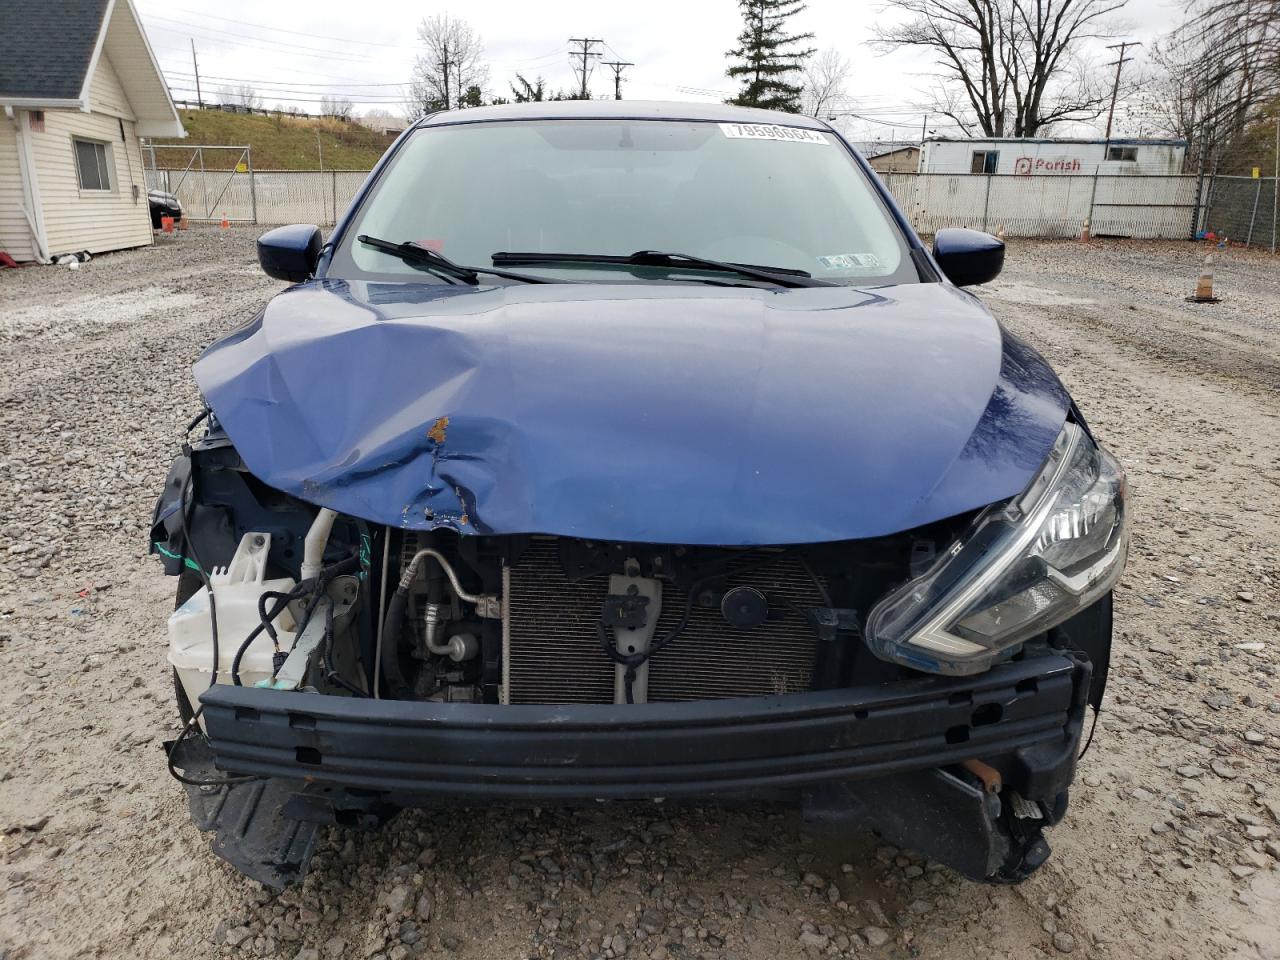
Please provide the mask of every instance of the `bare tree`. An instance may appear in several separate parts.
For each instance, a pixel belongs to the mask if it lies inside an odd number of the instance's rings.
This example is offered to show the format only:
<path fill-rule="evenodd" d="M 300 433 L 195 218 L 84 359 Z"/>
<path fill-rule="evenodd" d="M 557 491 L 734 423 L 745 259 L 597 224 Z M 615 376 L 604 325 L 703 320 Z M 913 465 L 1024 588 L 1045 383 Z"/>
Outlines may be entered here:
<path fill-rule="evenodd" d="M 846 96 L 846 86 L 850 71 L 850 62 L 836 50 L 828 48 L 806 61 L 803 70 L 803 82 L 802 99 L 804 104 L 803 112 L 814 117 L 821 117 L 832 108 L 833 104 Z"/>
<path fill-rule="evenodd" d="M 935 54 L 946 92 L 935 108 L 965 129 L 991 137 L 1031 137 L 1057 122 L 1095 119 L 1102 113 L 1111 89 L 1099 71 L 1091 70 L 1085 51 L 1088 41 L 1108 36 L 1108 18 L 1123 7 L 1125 0 L 888 0 L 887 8 L 905 15 L 905 19 L 878 28 L 875 44 L 882 49 L 919 48 Z"/>
<path fill-rule="evenodd" d="M 488 81 L 488 67 L 483 61 L 483 43 L 467 23 L 443 13 L 422 20 L 418 30 L 418 37 L 424 48 L 423 53 L 416 57 L 409 93 L 409 110 L 414 117 L 436 110 L 456 107 L 472 86 L 483 91 Z"/>
<path fill-rule="evenodd" d="M 1163 131 L 1189 140 L 1188 161 L 1197 163 L 1206 149 L 1217 158 L 1228 154 L 1280 95 L 1280 0 L 1189 0 L 1186 21 L 1161 40 L 1152 58 L 1157 72 L 1143 99 L 1142 107 Z"/>
<path fill-rule="evenodd" d="M 225 102 L 251 109 L 263 109 L 263 99 L 257 93 L 255 88 L 251 84 L 242 83 L 235 86 L 226 86 L 221 88 L 220 93 Z"/>
<path fill-rule="evenodd" d="M 354 106 L 350 98 L 326 95 L 321 97 L 320 104 L 320 114 L 337 117 L 346 120 L 352 117 Z"/>

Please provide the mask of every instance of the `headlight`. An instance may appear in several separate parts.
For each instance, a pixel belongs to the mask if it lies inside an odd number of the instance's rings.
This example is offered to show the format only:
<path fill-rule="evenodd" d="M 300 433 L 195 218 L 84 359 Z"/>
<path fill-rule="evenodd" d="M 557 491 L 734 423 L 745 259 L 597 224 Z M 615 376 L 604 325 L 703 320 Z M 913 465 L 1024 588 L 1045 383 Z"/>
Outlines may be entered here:
<path fill-rule="evenodd" d="M 1112 588 L 1124 567 L 1128 544 L 1124 473 L 1118 462 L 1070 421 L 1061 431 L 1044 466 L 1023 494 L 1011 501 L 985 509 L 967 532 L 924 574 L 885 597 L 872 611 L 866 626 L 867 642 L 876 656 L 925 671 L 951 675 L 967 675 L 984 671 L 998 660 L 1013 654 L 1021 643 L 1081 611 Z"/>

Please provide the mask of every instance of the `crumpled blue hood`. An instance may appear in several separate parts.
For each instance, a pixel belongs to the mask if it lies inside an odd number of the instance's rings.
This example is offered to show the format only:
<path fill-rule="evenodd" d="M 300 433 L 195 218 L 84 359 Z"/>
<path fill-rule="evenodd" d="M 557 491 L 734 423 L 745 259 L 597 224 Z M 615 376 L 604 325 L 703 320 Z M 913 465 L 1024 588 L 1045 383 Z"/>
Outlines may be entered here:
<path fill-rule="evenodd" d="M 465 534 L 543 533 L 604 540 L 721 545 L 808 543 L 886 535 L 979 507 L 1021 492 L 1044 459 L 1066 416 L 1070 398 L 1040 356 L 1003 330 L 974 298 L 945 284 L 914 284 L 867 292 L 844 287 L 777 290 L 662 285 L 531 285 L 467 288 L 425 284 L 378 284 L 327 279 L 309 282 L 281 292 L 254 323 L 210 347 L 194 368 L 202 392 L 250 470 L 263 482 L 313 503 L 376 522 L 413 529 L 449 528 Z"/>

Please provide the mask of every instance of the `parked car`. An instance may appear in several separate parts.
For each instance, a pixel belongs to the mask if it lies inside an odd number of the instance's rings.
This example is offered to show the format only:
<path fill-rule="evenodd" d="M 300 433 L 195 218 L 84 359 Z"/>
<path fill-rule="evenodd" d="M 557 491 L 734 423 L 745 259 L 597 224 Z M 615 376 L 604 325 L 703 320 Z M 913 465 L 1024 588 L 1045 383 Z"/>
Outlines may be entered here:
<path fill-rule="evenodd" d="M 1124 475 L 1046 362 L 962 288 L 995 278 L 1005 255 L 997 238 L 963 229 L 940 230 L 927 250 L 864 160 L 822 120 L 719 105 L 608 102 L 526 104 L 430 115 L 393 144 L 328 240 L 312 225 L 275 228 L 257 242 L 263 270 L 291 283 L 245 326 L 209 347 L 193 368 L 206 405 L 200 432 L 173 465 L 155 511 L 151 545 L 178 586 L 168 637 L 184 734 L 170 746 L 170 769 L 186 783 L 196 824 L 216 833 L 215 852 L 260 881 L 281 887 L 303 876 L 321 823 L 375 827 L 398 809 L 454 802 L 527 804 L 753 798 L 799 802 L 808 817 L 851 830 L 868 828 L 982 881 L 1018 882 L 1049 856 L 1043 830 L 1063 818 L 1089 708 L 1102 700 L 1112 634 L 1112 593 L 1128 550 Z"/>
<path fill-rule="evenodd" d="M 162 225 L 161 217 L 170 215 L 176 222 L 182 218 L 183 212 L 179 199 L 172 193 L 154 189 L 148 191 L 148 201 L 153 229 L 160 229 Z"/>

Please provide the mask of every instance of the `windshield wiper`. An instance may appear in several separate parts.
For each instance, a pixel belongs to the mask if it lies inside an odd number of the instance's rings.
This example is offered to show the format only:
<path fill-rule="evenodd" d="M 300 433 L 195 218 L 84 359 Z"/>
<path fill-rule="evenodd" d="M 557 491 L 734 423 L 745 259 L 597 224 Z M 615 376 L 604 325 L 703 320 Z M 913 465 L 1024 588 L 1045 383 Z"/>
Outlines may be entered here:
<path fill-rule="evenodd" d="M 527 283 L 552 283 L 560 281 L 497 269 L 466 266 L 456 263 L 443 255 L 411 241 L 398 243 L 366 235 L 358 235 L 356 239 L 361 243 L 398 257 L 408 263 L 426 267 L 454 282 L 460 281 L 472 285 L 479 284 L 479 275 L 489 275 Z"/>
<path fill-rule="evenodd" d="M 596 254 L 570 254 L 527 252 L 499 252 L 492 255 L 494 264 L 515 264 L 596 263 L 695 269 L 736 274 L 743 277 L 769 282 L 785 287 L 833 286 L 832 282 L 813 277 L 805 271 L 786 268 L 765 267 L 719 261 L 682 253 L 651 250 L 642 250 L 627 256 Z"/>

